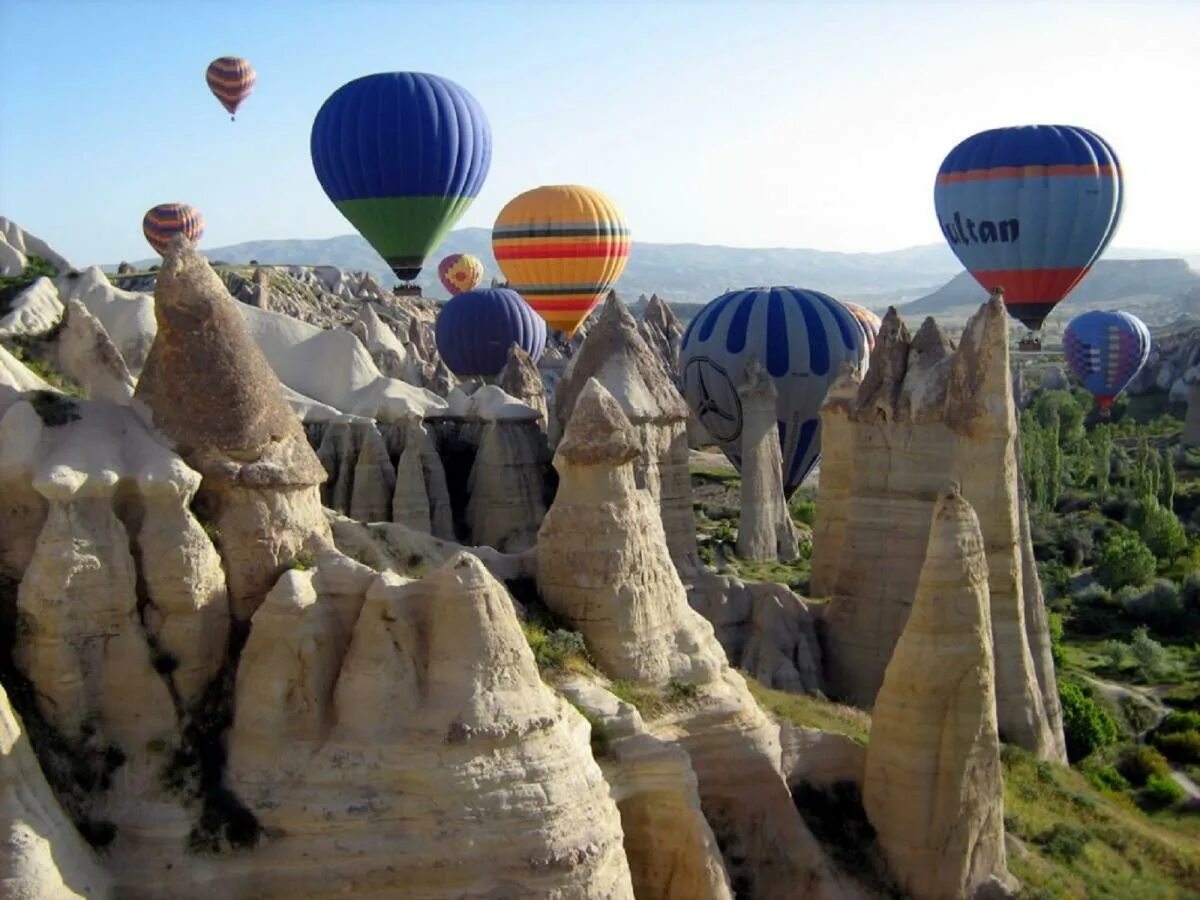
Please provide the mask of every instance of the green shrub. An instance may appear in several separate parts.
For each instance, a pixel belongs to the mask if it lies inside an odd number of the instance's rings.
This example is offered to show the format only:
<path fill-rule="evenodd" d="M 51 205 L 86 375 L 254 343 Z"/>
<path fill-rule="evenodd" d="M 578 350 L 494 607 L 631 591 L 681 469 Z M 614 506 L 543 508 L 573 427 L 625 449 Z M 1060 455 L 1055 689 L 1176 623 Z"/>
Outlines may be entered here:
<path fill-rule="evenodd" d="M 1181 621 L 1184 611 L 1184 603 L 1179 589 L 1174 582 L 1163 578 L 1157 578 L 1149 585 L 1140 589 L 1130 586 L 1123 589 L 1123 604 L 1126 614 L 1137 621 L 1147 623 L 1165 631 L 1176 627 Z"/>
<path fill-rule="evenodd" d="M 1190 611 L 1195 612 L 1200 611 L 1200 571 L 1194 571 L 1187 574 L 1182 583 L 1181 588 L 1181 594 L 1185 607 Z"/>
<path fill-rule="evenodd" d="M 1097 560 L 1096 575 L 1101 583 L 1114 590 L 1129 585 L 1143 584 L 1154 576 L 1157 560 L 1138 535 L 1126 529 L 1120 529 L 1113 532 L 1105 542 Z"/>
<path fill-rule="evenodd" d="M 1200 731 L 1200 713 L 1188 711 L 1173 711 L 1165 717 L 1155 730 L 1156 734 L 1171 734 L 1192 731 Z"/>
<path fill-rule="evenodd" d="M 1100 645 L 1099 652 L 1103 659 L 1106 668 L 1118 672 L 1122 670 L 1130 656 L 1129 646 L 1118 640 L 1109 640 Z"/>
<path fill-rule="evenodd" d="M 792 518 L 796 521 L 802 523 L 811 527 L 815 522 L 817 506 L 815 502 L 810 499 L 794 498 L 791 502 L 789 507 Z"/>
<path fill-rule="evenodd" d="M 1156 734 L 1152 739 L 1154 746 L 1168 759 L 1178 764 L 1186 765 L 1200 763 L 1200 731 L 1187 731 L 1178 733 Z"/>
<path fill-rule="evenodd" d="M 1137 665 L 1139 674 L 1147 682 L 1157 681 L 1169 675 L 1174 667 L 1168 652 L 1161 644 L 1151 638 L 1146 626 L 1140 626 L 1133 631 L 1130 645 L 1130 651 Z"/>
<path fill-rule="evenodd" d="M 1060 861 L 1070 863 L 1079 858 L 1087 844 L 1093 839 L 1093 835 L 1087 828 L 1057 821 L 1051 828 L 1035 837 L 1034 842 L 1049 856 Z"/>
<path fill-rule="evenodd" d="M 1156 774 L 1150 776 L 1147 780 L 1145 786 L 1139 795 L 1139 801 L 1146 807 L 1152 809 L 1160 809 L 1174 804 L 1185 796 L 1185 790 L 1168 775 Z"/>
<path fill-rule="evenodd" d="M 1115 742 L 1119 735 L 1117 724 L 1111 715 L 1094 701 L 1079 685 L 1063 680 L 1058 687 L 1063 715 L 1063 723 L 1069 760 L 1074 762 L 1084 759 L 1092 753 Z"/>
<path fill-rule="evenodd" d="M 1060 668 L 1066 663 L 1062 646 L 1063 630 L 1063 618 L 1061 614 L 1056 612 L 1050 612 L 1048 616 L 1048 628 L 1051 645 L 1052 658 L 1055 666 Z"/>
<path fill-rule="evenodd" d="M 1146 784 L 1152 776 L 1169 776 L 1170 767 L 1166 759 L 1154 748 L 1143 745 L 1137 745 L 1125 751 L 1118 762 L 1117 769 L 1132 785 L 1141 787 Z"/>
<path fill-rule="evenodd" d="M 1104 790 L 1119 791 L 1127 790 L 1130 786 L 1129 782 L 1114 766 L 1108 765 L 1093 770 L 1088 773 L 1088 777 L 1095 786 Z"/>
<path fill-rule="evenodd" d="M 582 634 L 560 628 L 548 630 L 537 625 L 526 623 L 524 629 L 527 641 L 533 653 L 539 671 L 555 671 L 568 669 L 572 661 L 579 658 L 587 659 L 586 646 Z"/>
<path fill-rule="evenodd" d="M 1183 525 L 1173 512 L 1152 498 L 1141 502 L 1134 508 L 1131 523 L 1147 546 L 1158 559 L 1169 563 L 1187 549 L 1188 543 L 1186 532 Z"/>

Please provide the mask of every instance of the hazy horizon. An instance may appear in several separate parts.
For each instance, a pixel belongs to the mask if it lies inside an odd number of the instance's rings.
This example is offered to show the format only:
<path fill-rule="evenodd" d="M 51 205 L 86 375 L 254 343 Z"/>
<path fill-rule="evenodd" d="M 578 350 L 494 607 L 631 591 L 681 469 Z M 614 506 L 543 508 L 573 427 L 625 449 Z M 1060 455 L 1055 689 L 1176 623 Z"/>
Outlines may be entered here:
<path fill-rule="evenodd" d="M 1200 59 L 1190 40 L 1200 29 L 1200 3 L 1044 3 L 1031 29 L 1028 4 L 1013 0 L 969 7 L 953 3 L 655 2 L 446 2 L 437 5 L 375 2 L 155 3 L 9 0 L 0 7 L 0 124 L 0 211 L 80 265 L 147 258 L 140 217 L 154 203 L 183 200 L 199 207 L 208 221 L 202 248 L 263 240 L 314 240 L 353 233 L 316 183 L 307 151 L 311 120 L 326 97 L 347 80 L 374 71 L 421 70 L 445 75 L 472 91 L 488 114 L 494 139 L 493 164 L 483 190 L 457 227 L 490 227 L 498 210 L 515 194 L 542 183 L 581 182 L 604 190 L 621 206 L 636 242 L 861 253 L 891 252 L 941 242 L 932 200 L 933 174 L 957 141 L 985 128 L 1022 123 L 1067 123 L 1093 128 L 1111 142 L 1122 160 L 1129 193 L 1113 248 L 1196 255 L 1200 236 L 1190 221 L 1200 190 L 1180 175 L 1190 148 L 1200 144 L 1200 121 L 1183 110 L 1172 116 L 1172 85 L 1200 84 Z M 228 53 L 248 57 L 259 72 L 256 88 L 233 124 L 203 83 L 208 61 Z"/>

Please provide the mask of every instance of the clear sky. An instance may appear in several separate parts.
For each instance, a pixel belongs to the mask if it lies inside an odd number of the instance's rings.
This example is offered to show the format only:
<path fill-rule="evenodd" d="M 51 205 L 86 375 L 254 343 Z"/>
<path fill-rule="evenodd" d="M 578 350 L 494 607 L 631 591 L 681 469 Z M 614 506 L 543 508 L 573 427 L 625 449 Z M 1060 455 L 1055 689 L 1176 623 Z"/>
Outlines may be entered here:
<path fill-rule="evenodd" d="M 153 204 L 177 200 L 197 205 L 207 218 L 206 247 L 266 238 L 317 238 L 353 232 L 323 194 L 310 165 L 308 142 L 312 118 L 328 94 L 353 77 L 378 71 L 415 70 L 446 75 L 476 94 L 491 121 L 495 154 L 484 190 L 458 225 L 490 226 L 509 197 L 542 183 L 579 182 L 602 189 L 622 207 L 636 240 L 876 251 L 941 240 L 932 205 L 932 181 L 943 156 L 962 138 L 987 127 L 1036 123 L 1085 125 L 1108 139 L 1122 159 L 1129 194 L 1115 246 L 1199 250 L 1197 152 L 1200 143 L 1200 2 L 881 2 L 570 0 L 443 0 L 421 3 L 350 0 L 153 0 L 0 0 L 0 212 L 47 240 L 78 265 L 151 256 L 140 232 L 141 216 Z M 256 89 L 232 124 L 204 83 L 205 65 L 220 54 L 245 56 L 259 72 Z"/>

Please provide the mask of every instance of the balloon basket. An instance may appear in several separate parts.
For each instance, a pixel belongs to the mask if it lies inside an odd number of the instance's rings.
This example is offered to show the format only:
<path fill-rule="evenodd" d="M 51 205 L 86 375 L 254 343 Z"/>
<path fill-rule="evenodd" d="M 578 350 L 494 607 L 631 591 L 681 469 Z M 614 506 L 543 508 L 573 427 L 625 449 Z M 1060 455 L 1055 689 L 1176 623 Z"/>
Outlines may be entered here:
<path fill-rule="evenodd" d="M 406 282 L 402 282 L 392 288 L 392 292 L 395 296 L 408 297 L 421 297 L 421 290 L 420 286 L 414 283 Z"/>
<path fill-rule="evenodd" d="M 1028 335 L 1020 340 L 1018 346 L 1018 350 L 1022 352 L 1040 352 L 1042 348 L 1040 339 Z"/>

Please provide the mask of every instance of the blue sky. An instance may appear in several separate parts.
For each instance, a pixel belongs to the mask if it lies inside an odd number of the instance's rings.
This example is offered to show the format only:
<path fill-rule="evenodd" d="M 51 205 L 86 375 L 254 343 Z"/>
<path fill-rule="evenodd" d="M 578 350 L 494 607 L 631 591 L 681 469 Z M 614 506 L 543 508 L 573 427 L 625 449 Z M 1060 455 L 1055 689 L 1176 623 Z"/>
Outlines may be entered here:
<path fill-rule="evenodd" d="M 959 140 L 985 127 L 1057 122 L 1091 127 L 1109 140 L 1123 160 L 1129 196 L 1115 246 L 1200 250 L 1195 218 L 1200 181 L 1193 177 L 1200 132 L 1195 106 L 1200 77 L 1200 3 L 1144 1 L 1136 4 L 1043 2 L 809 3 L 793 0 L 642 2 L 638 0 L 444 0 L 434 3 L 281 0 L 277 2 L 0 0 L 0 212 L 52 243 L 78 265 L 150 256 L 139 227 L 144 210 L 177 199 L 198 206 L 207 218 L 206 247 L 265 238 L 318 238 L 353 231 L 323 194 L 308 159 L 309 128 L 319 106 L 340 84 L 370 71 L 417 70 L 446 75 L 473 92 L 489 115 L 494 141 L 493 165 L 483 191 L 459 225 L 489 226 L 509 197 L 542 183 L 579 182 L 602 189 L 621 205 L 636 240 L 877 251 L 941 240 L 931 200 L 933 179 L 941 159 Z M 203 83 L 205 66 L 216 55 L 245 55 L 258 69 L 258 85 L 233 124 Z"/>

